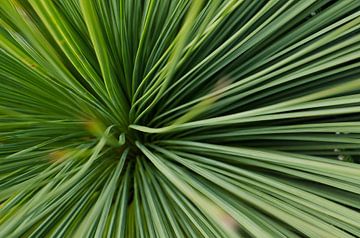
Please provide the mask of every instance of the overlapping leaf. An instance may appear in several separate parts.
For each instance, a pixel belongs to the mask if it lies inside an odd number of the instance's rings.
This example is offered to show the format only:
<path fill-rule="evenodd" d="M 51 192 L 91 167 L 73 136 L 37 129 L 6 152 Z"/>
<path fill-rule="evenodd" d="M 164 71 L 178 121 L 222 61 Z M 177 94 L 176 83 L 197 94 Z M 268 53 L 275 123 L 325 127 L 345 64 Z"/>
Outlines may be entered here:
<path fill-rule="evenodd" d="M 50 0 L 2 0 L 0 7 L 0 237 L 250 237 L 360 237 L 360 231 L 360 44 L 360 2 L 356 0 L 328 1 L 323 0 L 287 1 L 267 1 L 229 0 L 225 1 L 85 0 L 54 1 Z"/>

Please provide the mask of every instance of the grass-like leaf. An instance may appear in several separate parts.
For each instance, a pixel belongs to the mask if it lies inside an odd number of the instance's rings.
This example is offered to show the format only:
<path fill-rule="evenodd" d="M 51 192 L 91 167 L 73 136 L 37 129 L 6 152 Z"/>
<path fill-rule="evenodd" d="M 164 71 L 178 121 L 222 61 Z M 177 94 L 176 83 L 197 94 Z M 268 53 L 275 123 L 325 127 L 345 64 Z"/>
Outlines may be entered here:
<path fill-rule="evenodd" d="M 315 237 L 360 237 L 360 0 L 253 1 L 249 0 L 204 1 L 196 0 L 173 1 L 159 0 L 63 0 L 1 0 L 0 8 L 0 237 L 142 237 Z"/>

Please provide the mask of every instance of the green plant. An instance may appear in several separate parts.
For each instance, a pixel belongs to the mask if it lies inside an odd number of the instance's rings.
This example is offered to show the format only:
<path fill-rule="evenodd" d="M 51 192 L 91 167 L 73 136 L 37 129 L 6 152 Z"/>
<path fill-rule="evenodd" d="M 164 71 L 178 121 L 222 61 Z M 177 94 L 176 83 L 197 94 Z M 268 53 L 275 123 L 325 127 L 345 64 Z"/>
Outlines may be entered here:
<path fill-rule="evenodd" d="M 359 164 L 360 144 L 360 0 L 327 1 L 323 0 L 285 1 L 229 0 L 225 1 L 113 0 L 96 1 L 92 0 L 2 0 L 0 6 L 1 44 L 0 67 L 0 237 L 262 237 L 360 237 L 360 168 Z"/>

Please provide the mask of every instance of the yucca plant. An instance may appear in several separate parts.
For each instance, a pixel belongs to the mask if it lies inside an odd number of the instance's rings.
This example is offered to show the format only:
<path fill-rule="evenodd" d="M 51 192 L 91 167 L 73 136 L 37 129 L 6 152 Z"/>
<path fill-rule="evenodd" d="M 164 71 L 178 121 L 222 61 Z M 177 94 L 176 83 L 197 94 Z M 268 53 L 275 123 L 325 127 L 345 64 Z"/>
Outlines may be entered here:
<path fill-rule="evenodd" d="M 0 69 L 0 238 L 35 237 L 160 237 L 315 237 L 360 237 L 360 42 L 360 0 L 269 0 L 208 0 L 1 0 Z"/>

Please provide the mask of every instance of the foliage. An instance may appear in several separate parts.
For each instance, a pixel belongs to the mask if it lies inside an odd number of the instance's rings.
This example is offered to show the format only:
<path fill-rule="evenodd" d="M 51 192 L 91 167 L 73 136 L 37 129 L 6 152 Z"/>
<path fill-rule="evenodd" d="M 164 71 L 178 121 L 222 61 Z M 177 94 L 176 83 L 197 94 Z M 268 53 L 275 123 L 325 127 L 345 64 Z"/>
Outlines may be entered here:
<path fill-rule="evenodd" d="M 206 1 L 134 0 L 66 0 L 62 1 L 40 0 L 1 0 L 0 25 L 0 237 L 281 237 L 360 237 L 360 76 L 360 0 L 253 1 L 249 0 Z"/>

